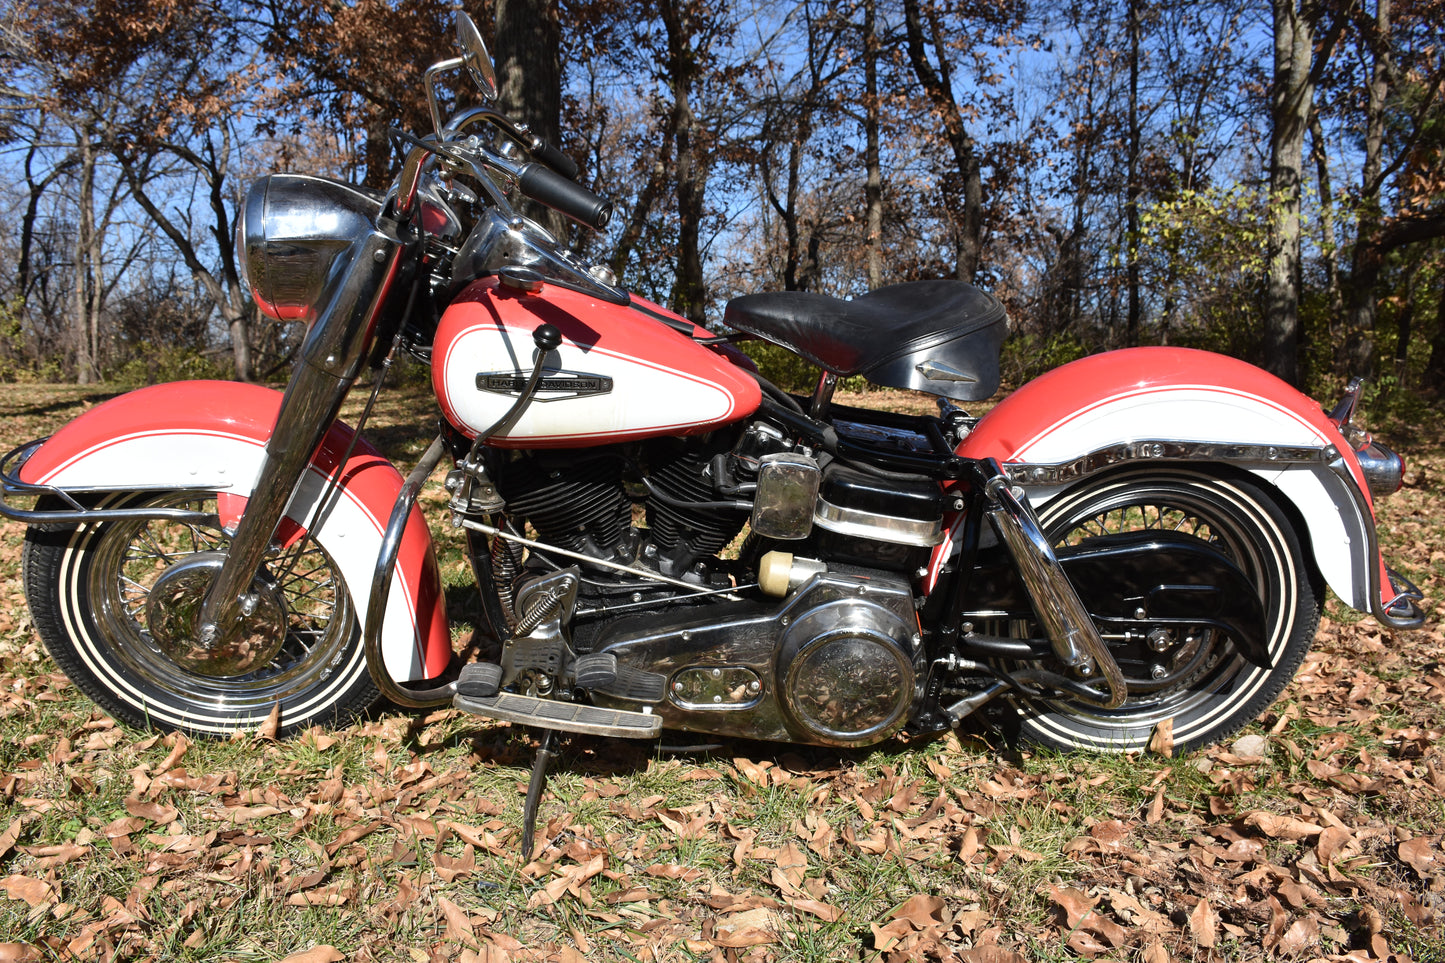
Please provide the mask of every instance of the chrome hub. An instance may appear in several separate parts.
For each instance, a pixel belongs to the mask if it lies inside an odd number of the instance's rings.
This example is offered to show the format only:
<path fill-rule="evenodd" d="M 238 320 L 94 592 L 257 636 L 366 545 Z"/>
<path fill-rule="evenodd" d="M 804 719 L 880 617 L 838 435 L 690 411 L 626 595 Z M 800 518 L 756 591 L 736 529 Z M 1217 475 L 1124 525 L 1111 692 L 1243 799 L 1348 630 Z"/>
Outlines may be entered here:
<path fill-rule="evenodd" d="M 197 553 L 168 568 L 155 582 L 146 601 L 146 622 L 151 639 L 168 658 L 187 671 L 210 677 L 232 677 L 248 675 L 274 661 L 286 637 L 286 604 L 277 588 L 257 577 L 238 608 L 236 618 L 227 625 L 199 627 L 198 623 L 202 600 L 227 557 L 221 552 Z"/>

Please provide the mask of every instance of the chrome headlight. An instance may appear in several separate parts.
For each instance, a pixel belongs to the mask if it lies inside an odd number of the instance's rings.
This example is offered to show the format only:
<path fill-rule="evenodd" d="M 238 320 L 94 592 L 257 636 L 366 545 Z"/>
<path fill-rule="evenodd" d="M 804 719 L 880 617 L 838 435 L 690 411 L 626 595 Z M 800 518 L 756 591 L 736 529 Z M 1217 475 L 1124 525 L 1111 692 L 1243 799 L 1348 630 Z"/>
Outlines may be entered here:
<path fill-rule="evenodd" d="M 347 275 L 351 264 L 372 235 L 383 204 L 381 196 L 361 188 L 325 178 L 296 174 L 272 174 L 258 180 L 249 190 L 237 222 L 237 255 L 242 279 L 262 314 L 279 321 L 301 321 L 310 325 L 322 313 Z"/>

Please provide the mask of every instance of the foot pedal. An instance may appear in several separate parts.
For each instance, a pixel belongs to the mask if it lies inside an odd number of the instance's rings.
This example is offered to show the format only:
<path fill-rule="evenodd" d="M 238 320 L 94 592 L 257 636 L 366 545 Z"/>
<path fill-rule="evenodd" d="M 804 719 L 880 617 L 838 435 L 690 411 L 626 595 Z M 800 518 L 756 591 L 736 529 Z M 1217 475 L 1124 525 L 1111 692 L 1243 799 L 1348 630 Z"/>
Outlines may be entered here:
<path fill-rule="evenodd" d="M 583 689 L 605 689 L 617 680 L 619 666 L 615 654 L 608 652 L 595 652 L 580 656 L 576 659 L 574 670 L 576 684 Z"/>
<path fill-rule="evenodd" d="M 454 707 L 482 716 L 512 723 L 556 730 L 614 737 L 647 739 L 658 738 L 662 729 L 661 717 L 648 713 L 624 711 L 503 692 L 487 697 L 471 697 L 459 692 L 453 701 Z"/>
<path fill-rule="evenodd" d="M 513 672 L 520 672 L 530 669 L 537 670 L 551 676 L 555 676 L 561 668 L 564 649 L 564 644 L 561 639 L 535 639 L 523 638 L 514 640 L 508 649 L 505 659 L 509 661 Z"/>
<path fill-rule="evenodd" d="M 457 683 L 457 694 L 471 698 L 482 698 L 494 696 L 498 693 L 502 676 L 502 666 L 492 663 L 480 662 L 468 664 L 462 667 Z"/>
<path fill-rule="evenodd" d="M 605 685 L 595 687 L 595 691 L 611 696 L 632 701 L 651 704 L 661 702 L 666 694 L 666 677 L 660 674 L 630 666 L 617 662 L 614 680 Z"/>

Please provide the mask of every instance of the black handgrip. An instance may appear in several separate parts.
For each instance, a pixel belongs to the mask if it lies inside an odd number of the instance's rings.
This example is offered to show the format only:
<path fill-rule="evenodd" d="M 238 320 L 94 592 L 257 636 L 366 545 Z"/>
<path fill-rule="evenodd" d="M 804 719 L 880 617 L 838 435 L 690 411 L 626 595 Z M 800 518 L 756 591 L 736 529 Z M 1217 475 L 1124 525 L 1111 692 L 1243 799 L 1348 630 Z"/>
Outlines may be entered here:
<path fill-rule="evenodd" d="M 519 189 L 526 196 L 573 219 L 585 226 L 598 230 L 604 229 L 609 223 L 613 208 L 612 203 L 571 180 L 564 177 L 540 163 L 530 163 L 523 168 L 518 180 Z"/>
<path fill-rule="evenodd" d="M 576 179 L 579 173 L 578 165 L 571 157 L 558 148 L 540 138 L 536 138 L 531 153 L 534 158 L 564 177 L 572 180 Z"/>

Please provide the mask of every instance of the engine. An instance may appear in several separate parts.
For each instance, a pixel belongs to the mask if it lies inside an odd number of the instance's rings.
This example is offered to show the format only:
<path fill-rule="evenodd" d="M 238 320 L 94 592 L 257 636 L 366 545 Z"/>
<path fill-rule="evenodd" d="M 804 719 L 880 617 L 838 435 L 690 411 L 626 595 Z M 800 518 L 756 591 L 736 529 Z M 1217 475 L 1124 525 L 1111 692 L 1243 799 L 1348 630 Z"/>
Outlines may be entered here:
<path fill-rule="evenodd" d="M 638 709 L 646 701 L 669 728 L 741 737 L 845 746 L 867 745 L 888 737 L 905 723 L 925 674 L 924 656 L 916 628 L 911 589 L 906 581 L 881 575 L 824 572 L 787 600 L 773 605 L 740 602 L 712 605 L 706 618 L 634 618 L 613 623 L 598 640 L 598 651 L 613 654 L 619 664 L 659 676 L 666 690 L 662 700 L 640 700 L 608 691 L 592 691 L 593 701 L 618 708 Z"/>
<path fill-rule="evenodd" d="M 606 668 L 588 688 L 594 703 L 622 708 L 650 707 L 672 728 L 743 737 L 861 746 L 886 738 L 904 724 L 926 673 L 912 590 L 913 574 L 942 535 L 943 503 L 937 482 L 924 478 L 874 476 L 837 462 L 819 467 L 811 452 L 793 452 L 780 433 L 760 421 L 738 431 L 577 451 L 499 453 L 490 471 L 515 529 L 524 522 L 544 544 L 633 569 L 632 573 L 534 549 L 516 584 L 577 564 L 584 573 L 570 630 L 577 655 Z M 754 503 L 783 504 L 782 514 L 803 519 L 796 534 L 758 521 L 738 552 L 725 552 L 749 519 Z M 675 585 L 641 578 L 638 569 L 693 584 L 716 593 L 702 599 Z M 783 500 L 767 491 L 772 466 L 786 476 Z M 724 598 L 716 595 L 736 586 L 750 586 Z"/>

